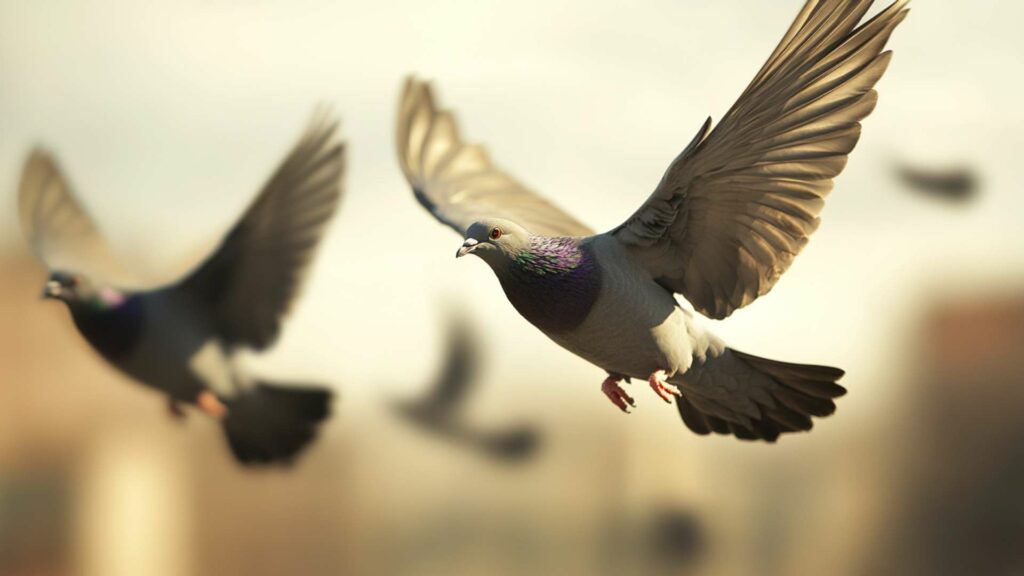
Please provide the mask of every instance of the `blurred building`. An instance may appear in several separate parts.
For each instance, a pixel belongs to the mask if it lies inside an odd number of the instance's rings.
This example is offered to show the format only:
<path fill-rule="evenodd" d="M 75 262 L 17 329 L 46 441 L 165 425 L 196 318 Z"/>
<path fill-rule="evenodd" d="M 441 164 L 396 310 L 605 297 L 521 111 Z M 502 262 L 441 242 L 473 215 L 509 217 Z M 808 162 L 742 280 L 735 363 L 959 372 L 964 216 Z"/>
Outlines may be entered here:
<path fill-rule="evenodd" d="M 920 327 L 917 366 L 921 369 L 913 376 L 908 408 L 920 415 L 910 438 L 903 439 L 905 457 L 899 465 L 906 478 L 893 500 L 892 519 L 880 532 L 875 572 L 930 575 L 963 574 L 1012 575 L 1024 573 L 1024 298 L 1018 290 L 1014 295 L 952 299 L 933 304 Z"/>

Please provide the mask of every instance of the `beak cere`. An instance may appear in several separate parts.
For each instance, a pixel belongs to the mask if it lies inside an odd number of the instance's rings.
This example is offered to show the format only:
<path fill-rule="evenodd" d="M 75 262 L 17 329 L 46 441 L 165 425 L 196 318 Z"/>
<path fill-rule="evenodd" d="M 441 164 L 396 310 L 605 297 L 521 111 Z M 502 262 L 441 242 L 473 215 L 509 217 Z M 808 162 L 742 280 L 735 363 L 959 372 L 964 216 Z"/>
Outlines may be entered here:
<path fill-rule="evenodd" d="M 62 292 L 62 287 L 59 281 L 51 280 L 47 281 L 42 292 L 41 296 L 44 298 L 56 298 L 60 296 Z"/>
<path fill-rule="evenodd" d="M 471 238 L 467 238 L 456 254 L 456 258 L 462 257 L 474 251 L 479 244 L 478 240 Z"/>

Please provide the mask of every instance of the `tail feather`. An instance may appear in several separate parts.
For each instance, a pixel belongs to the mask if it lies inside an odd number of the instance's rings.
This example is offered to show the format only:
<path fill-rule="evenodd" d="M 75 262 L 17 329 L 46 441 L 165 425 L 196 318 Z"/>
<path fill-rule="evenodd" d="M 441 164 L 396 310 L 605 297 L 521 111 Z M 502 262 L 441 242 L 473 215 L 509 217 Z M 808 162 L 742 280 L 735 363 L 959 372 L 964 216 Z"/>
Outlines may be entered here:
<path fill-rule="evenodd" d="M 282 463 L 289 463 L 315 439 L 319 424 L 329 416 L 332 393 L 325 388 L 260 383 L 227 402 L 228 416 L 222 421 L 230 448 L 237 459 L 246 465 Z"/>
<path fill-rule="evenodd" d="M 773 442 L 783 433 L 811 430 L 813 424 L 812 417 L 830 416 L 836 410 L 834 399 L 846 394 L 846 389 L 836 383 L 845 373 L 834 367 L 779 362 L 728 349 L 723 354 L 691 368 L 682 378 L 683 397 L 678 399 L 677 406 L 683 422 L 696 434 L 731 434 L 741 439 Z M 751 414 L 751 401 L 757 409 Z"/>

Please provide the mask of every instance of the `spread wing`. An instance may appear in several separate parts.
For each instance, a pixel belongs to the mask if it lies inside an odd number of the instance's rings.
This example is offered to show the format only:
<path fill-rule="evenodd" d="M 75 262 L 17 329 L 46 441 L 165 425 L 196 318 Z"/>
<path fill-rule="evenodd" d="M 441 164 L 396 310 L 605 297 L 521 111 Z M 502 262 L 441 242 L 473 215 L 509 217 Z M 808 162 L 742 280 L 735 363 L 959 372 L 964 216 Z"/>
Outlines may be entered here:
<path fill-rule="evenodd" d="M 91 278 L 120 287 L 139 285 L 139 280 L 121 266 L 111 252 L 104 238 L 89 215 L 76 197 L 53 156 L 42 149 L 34 149 L 26 161 L 21 176 L 18 198 L 20 223 L 23 234 L 33 253 L 52 270 L 81 273 Z"/>
<path fill-rule="evenodd" d="M 336 139 L 337 122 L 318 110 L 305 132 L 237 224 L 226 236 L 212 256 L 176 288 L 190 293 L 208 306 L 221 338 L 230 346 L 242 345 L 258 350 L 269 346 L 277 336 L 281 321 L 298 289 L 326 225 L 335 212 L 342 190 L 341 179 L 344 168 L 344 145 Z"/>
<path fill-rule="evenodd" d="M 497 217 L 518 223 L 533 233 L 550 236 L 590 236 L 593 231 L 562 210 L 525 187 L 493 164 L 482 146 L 463 143 L 451 111 L 437 109 L 429 84 L 410 78 L 406 82 L 400 105 L 397 132 L 397 147 L 401 167 L 419 202 L 439 220 L 462 235 L 471 224 L 484 218 Z"/>
<path fill-rule="evenodd" d="M 882 51 L 892 31 L 905 18 L 907 0 L 899 0 L 862 25 L 857 26 L 872 4 L 871 0 L 808 0 L 782 41 L 742 95 L 709 135 L 710 118 L 687 148 L 669 167 L 655 191 L 642 207 L 612 233 L 623 242 L 663 286 L 686 297 L 703 314 L 720 320 L 769 291 L 817 227 L 824 200 L 860 136 L 860 121 L 874 109 L 878 94 L 872 89 L 886 69 L 892 53 Z"/>

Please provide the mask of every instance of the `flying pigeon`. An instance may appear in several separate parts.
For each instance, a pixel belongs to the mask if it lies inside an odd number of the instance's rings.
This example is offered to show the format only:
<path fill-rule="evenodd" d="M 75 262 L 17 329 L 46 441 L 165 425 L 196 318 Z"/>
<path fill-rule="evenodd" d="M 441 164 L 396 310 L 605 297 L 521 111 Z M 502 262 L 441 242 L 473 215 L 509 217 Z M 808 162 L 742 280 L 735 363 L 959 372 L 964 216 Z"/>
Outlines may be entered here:
<path fill-rule="evenodd" d="M 480 352 L 477 338 L 466 319 L 460 314 L 454 314 L 449 330 L 445 363 L 426 397 L 394 403 L 393 408 L 401 417 L 423 429 L 456 443 L 470 447 L 496 459 L 507 461 L 521 461 L 533 455 L 538 447 L 539 439 L 536 430 L 528 427 L 517 427 L 500 430 L 484 430 L 472 427 L 465 422 L 463 413 L 466 397 L 479 382 Z"/>
<path fill-rule="evenodd" d="M 737 351 L 700 325 L 673 297 L 681 293 L 702 315 L 721 320 L 770 290 L 818 225 L 824 199 L 860 136 L 860 123 L 875 107 L 878 94 L 872 89 L 890 62 L 891 53 L 882 51 L 894 28 L 905 18 L 907 0 L 899 0 L 860 25 L 872 0 L 808 0 L 773 54 L 713 131 L 710 117 L 682 153 L 672 162 L 648 200 L 620 226 L 599 235 L 495 166 L 480 146 L 463 143 L 451 112 L 437 109 L 430 86 L 411 77 L 405 84 L 398 115 L 397 145 L 400 164 L 417 200 L 440 221 L 465 237 L 456 257 L 473 254 L 490 265 L 513 308 L 556 343 L 608 372 L 601 391 L 625 413 L 636 403 L 619 382 L 642 378 L 667 403 L 674 397 L 683 422 L 697 434 L 731 434 L 741 439 L 775 441 L 781 433 L 810 430 L 813 417 L 830 416 L 845 389 L 836 383 L 844 373 L 837 368 L 773 361 Z"/>
<path fill-rule="evenodd" d="M 21 228 L 32 250 L 51 272 L 43 290 L 43 297 L 64 301 L 79 332 L 104 359 L 130 377 L 167 395 L 173 410 L 186 403 L 221 421 L 230 447 L 237 459 L 246 464 L 289 462 L 315 437 L 317 426 L 329 415 L 331 392 L 325 388 L 272 383 L 248 378 L 235 368 L 232 356 L 241 349 L 264 350 L 274 342 L 319 240 L 339 201 L 345 149 L 336 137 L 337 122 L 318 111 L 303 135 L 235 226 L 225 236 L 215 251 L 181 280 L 149 289 L 124 287 L 133 275 L 113 258 L 102 235 L 76 197 L 53 157 L 42 149 L 33 150 L 24 167 L 18 193 Z"/>
<path fill-rule="evenodd" d="M 928 195 L 937 199 L 958 203 L 965 203 L 974 199 L 980 187 L 979 178 L 975 171 L 967 167 L 920 167 L 907 164 L 902 164 L 896 167 L 896 175 L 904 185 L 911 189 Z"/>

